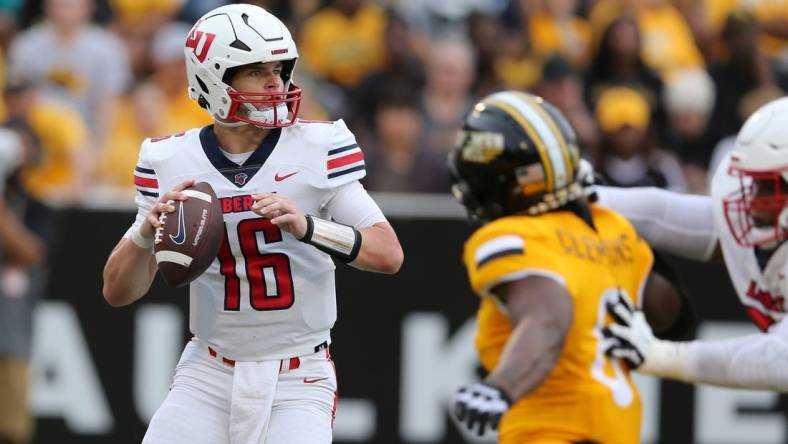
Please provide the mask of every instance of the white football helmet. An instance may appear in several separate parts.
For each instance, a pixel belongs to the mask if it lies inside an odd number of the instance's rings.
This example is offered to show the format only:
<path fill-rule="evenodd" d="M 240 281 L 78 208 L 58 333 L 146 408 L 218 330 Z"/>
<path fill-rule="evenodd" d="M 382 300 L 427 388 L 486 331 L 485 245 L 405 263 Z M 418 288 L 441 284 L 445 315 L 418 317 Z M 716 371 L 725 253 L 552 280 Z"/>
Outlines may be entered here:
<path fill-rule="evenodd" d="M 292 83 L 292 76 L 298 56 L 295 43 L 288 29 L 280 20 L 262 8 L 246 4 L 233 4 L 214 9 L 199 19 L 188 34 L 184 48 L 190 97 L 195 100 L 213 116 L 219 123 L 230 126 L 248 124 L 265 127 L 285 127 L 294 124 L 300 108 L 302 90 Z M 263 63 L 282 62 L 282 77 L 285 87 L 282 93 L 270 93 L 236 91 L 226 82 L 228 70 L 253 63 Z"/>
<path fill-rule="evenodd" d="M 731 232 L 738 243 L 743 246 L 757 246 L 772 248 L 788 237 L 788 97 L 775 100 L 759 108 L 753 115 L 749 117 L 736 137 L 734 149 L 731 155 L 730 174 L 740 179 L 740 191 L 725 198 L 723 202 L 726 219 Z"/>

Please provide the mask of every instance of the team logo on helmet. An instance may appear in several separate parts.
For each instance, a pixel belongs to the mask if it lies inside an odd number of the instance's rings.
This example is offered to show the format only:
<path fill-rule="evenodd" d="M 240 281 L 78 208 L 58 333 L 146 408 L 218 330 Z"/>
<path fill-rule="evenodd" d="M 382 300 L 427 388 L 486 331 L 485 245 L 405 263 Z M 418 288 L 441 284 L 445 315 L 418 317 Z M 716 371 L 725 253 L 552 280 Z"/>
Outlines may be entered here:
<path fill-rule="evenodd" d="M 204 20 L 199 20 L 194 26 L 187 37 L 185 46 L 192 49 L 200 63 L 204 62 L 208 52 L 217 34 L 196 30 Z M 198 47 L 203 38 L 204 35 L 205 39 L 201 49 L 198 51 Z"/>
<path fill-rule="evenodd" d="M 490 162 L 503 153 L 504 149 L 504 135 L 499 133 L 479 131 L 462 131 L 459 136 L 461 140 L 466 140 L 462 150 L 462 159 L 466 161 L 485 164 Z"/>
<path fill-rule="evenodd" d="M 244 186 L 249 176 L 245 173 L 239 173 L 234 175 L 234 183 L 239 186 Z"/>

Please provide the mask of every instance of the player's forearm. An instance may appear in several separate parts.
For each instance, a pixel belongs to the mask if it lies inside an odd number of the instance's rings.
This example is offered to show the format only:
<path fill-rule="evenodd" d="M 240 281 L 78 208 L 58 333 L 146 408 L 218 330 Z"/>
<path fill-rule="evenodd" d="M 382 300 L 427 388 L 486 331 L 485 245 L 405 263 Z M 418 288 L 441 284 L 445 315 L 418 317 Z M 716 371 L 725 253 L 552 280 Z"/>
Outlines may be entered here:
<path fill-rule="evenodd" d="M 651 350 L 645 363 L 638 371 L 660 377 L 675 379 L 689 383 L 713 385 L 726 387 L 770 390 L 788 392 L 788 374 L 784 369 L 784 364 L 788 358 L 788 342 L 774 334 L 759 334 L 739 338 L 724 340 L 681 342 L 658 341 Z"/>
<path fill-rule="evenodd" d="M 709 261 L 718 242 L 714 227 L 714 218 L 711 199 L 707 196 L 686 195 L 652 187 L 622 188 L 602 186 L 595 187 L 601 205 L 611 208 L 628 219 L 636 229 L 638 234 L 646 240 L 652 247 L 693 260 Z"/>
<path fill-rule="evenodd" d="M 515 402 L 534 390 L 545 380 L 554 366 L 562 349 L 565 333 L 557 323 L 547 319 L 527 318 L 518 323 L 505 347 L 502 357 L 497 367 L 485 380 L 504 390 L 511 398 Z"/>
<path fill-rule="evenodd" d="M 156 274 L 156 264 L 150 249 L 141 248 L 131 241 L 123 238 L 110 256 L 104 269 L 103 278 L 104 278 L 103 293 L 105 298 L 110 305 L 117 307 L 130 304 L 142 297 L 148 290 Z"/>
<path fill-rule="evenodd" d="M 387 223 L 378 223 L 366 229 L 361 230 L 362 244 L 356 259 L 351 263 L 354 267 L 369 271 L 391 274 L 397 273 L 402 265 L 404 258 L 403 252 L 393 228 Z"/>

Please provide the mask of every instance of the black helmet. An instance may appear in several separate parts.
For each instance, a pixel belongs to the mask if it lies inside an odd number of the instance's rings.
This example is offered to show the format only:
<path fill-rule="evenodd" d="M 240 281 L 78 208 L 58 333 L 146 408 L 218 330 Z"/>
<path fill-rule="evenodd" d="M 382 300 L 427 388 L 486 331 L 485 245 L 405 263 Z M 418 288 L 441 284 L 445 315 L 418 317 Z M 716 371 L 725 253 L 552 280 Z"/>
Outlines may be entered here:
<path fill-rule="evenodd" d="M 580 162 L 575 133 L 561 113 L 553 106 L 539 97 L 515 91 L 505 91 L 490 95 L 477 103 L 465 118 L 463 127 L 455 147 L 449 155 L 448 162 L 454 196 L 466 207 L 472 219 L 486 221 L 507 215 L 519 213 L 535 215 L 562 207 L 568 203 L 586 196 L 585 183 L 577 172 Z"/>

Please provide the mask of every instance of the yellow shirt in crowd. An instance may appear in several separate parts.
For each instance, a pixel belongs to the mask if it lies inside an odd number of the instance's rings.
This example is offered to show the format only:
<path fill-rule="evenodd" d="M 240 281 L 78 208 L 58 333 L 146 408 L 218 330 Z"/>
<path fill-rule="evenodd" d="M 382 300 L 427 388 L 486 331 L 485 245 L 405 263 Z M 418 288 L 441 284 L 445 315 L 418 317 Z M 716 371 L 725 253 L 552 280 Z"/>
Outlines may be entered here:
<path fill-rule="evenodd" d="M 727 16 L 733 12 L 740 10 L 746 11 L 752 14 L 757 21 L 766 21 L 774 19 L 783 19 L 788 20 L 788 0 L 763 0 L 757 1 L 735 0 L 705 0 L 703 3 L 704 11 L 707 21 L 713 32 L 718 35 L 722 32 Z M 768 55 L 773 56 L 777 55 L 786 48 L 786 44 L 785 39 L 764 35 L 760 39 L 759 45 Z"/>
<path fill-rule="evenodd" d="M 384 10 L 377 5 L 365 3 L 354 17 L 347 17 L 331 7 L 316 12 L 304 25 L 299 48 L 306 67 L 319 76 L 336 83 L 345 88 L 356 86 L 363 77 L 383 67 L 386 61 L 385 27 L 387 22 Z"/>
<path fill-rule="evenodd" d="M 694 38 L 686 21 L 679 11 L 668 2 L 658 5 L 640 7 L 637 12 L 637 21 L 640 31 L 642 42 L 641 54 L 645 62 L 653 69 L 659 73 L 663 80 L 667 79 L 674 70 L 694 68 L 703 68 L 705 64 L 702 56 L 695 43 Z M 601 0 L 593 9 L 591 13 L 591 23 L 595 40 L 598 45 L 605 30 L 622 12 L 621 0 Z"/>
<path fill-rule="evenodd" d="M 528 26 L 529 36 L 533 52 L 542 58 L 546 58 L 554 53 L 559 53 L 577 66 L 584 66 L 588 61 L 590 43 L 591 39 L 591 28 L 587 21 L 579 17 L 574 17 L 562 25 L 549 14 L 536 12 L 529 20 Z"/>
<path fill-rule="evenodd" d="M 99 173 L 99 179 L 102 183 L 126 187 L 133 189 L 133 171 L 138 161 L 140 145 L 145 138 L 166 136 L 213 123 L 213 119 L 194 101 L 185 94 L 176 98 L 166 99 L 166 105 L 160 114 L 162 118 L 157 121 L 156 128 L 146 131 L 138 123 L 136 113 L 132 99 L 128 97 L 123 99 L 119 105 L 116 116 Z"/>
<path fill-rule="evenodd" d="M 35 134 L 39 137 L 41 146 L 41 160 L 40 165 L 27 169 L 23 177 L 24 183 L 28 191 L 36 198 L 45 199 L 61 195 L 74 182 L 74 157 L 80 151 L 87 149 L 88 135 L 88 130 L 80 114 L 71 108 L 63 105 L 39 101 L 34 106 L 28 118 L 28 123 Z"/>

